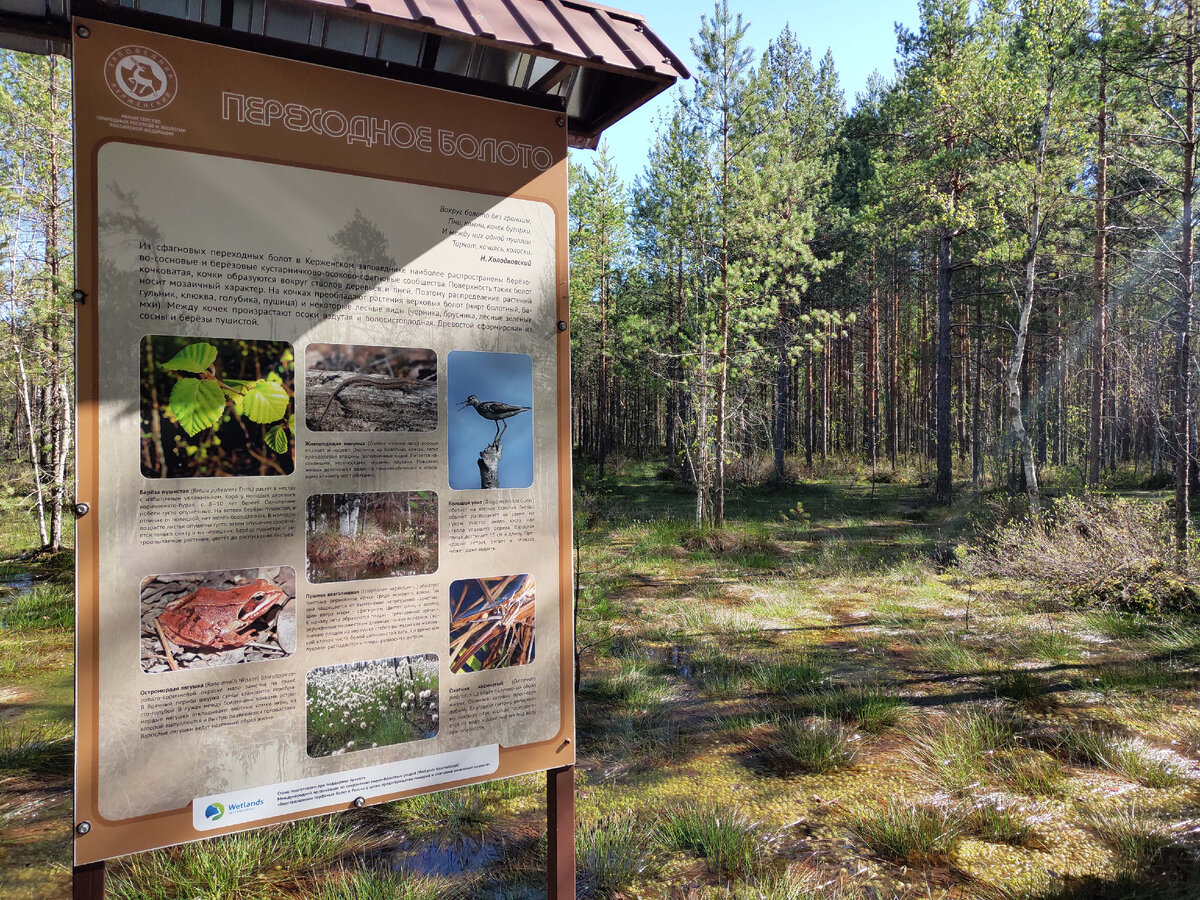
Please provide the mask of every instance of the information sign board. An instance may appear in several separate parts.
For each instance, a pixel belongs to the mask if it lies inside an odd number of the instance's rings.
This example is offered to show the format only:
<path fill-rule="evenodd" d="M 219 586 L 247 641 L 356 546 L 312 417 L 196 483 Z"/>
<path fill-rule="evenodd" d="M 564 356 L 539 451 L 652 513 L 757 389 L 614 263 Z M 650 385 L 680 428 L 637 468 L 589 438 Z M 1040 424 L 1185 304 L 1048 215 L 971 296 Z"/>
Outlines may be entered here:
<path fill-rule="evenodd" d="M 84 19 L 74 20 L 78 217 L 79 499 L 91 508 L 79 522 L 76 818 L 89 826 L 76 840 L 77 864 L 289 819 L 573 763 L 570 483 L 566 253 L 566 131 L 561 115 Z"/>

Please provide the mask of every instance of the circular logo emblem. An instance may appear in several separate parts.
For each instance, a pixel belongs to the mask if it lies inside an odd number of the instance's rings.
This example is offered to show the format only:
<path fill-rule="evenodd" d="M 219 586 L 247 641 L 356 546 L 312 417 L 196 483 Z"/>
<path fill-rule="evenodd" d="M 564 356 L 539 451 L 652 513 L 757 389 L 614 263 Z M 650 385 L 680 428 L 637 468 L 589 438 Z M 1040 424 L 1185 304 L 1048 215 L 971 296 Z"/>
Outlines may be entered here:
<path fill-rule="evenodd" d="M 138 110 L 149 111 L 163 108 L 170 104 L 176 96 L 178 85 L 176 73 L 167 59 L 155 51 L 143 46 L 130 45 L 119 48 L 110 54 L 105 65 L 105 80 L 114 95 L 126 105 Z"/>
<path fill-rule="evenodd" d="M 210 820 L 218 820 L 224 816 L 225 808 L 221 803 L 213 803 L 208 806 L 205 811 L 206 818 Z"/>

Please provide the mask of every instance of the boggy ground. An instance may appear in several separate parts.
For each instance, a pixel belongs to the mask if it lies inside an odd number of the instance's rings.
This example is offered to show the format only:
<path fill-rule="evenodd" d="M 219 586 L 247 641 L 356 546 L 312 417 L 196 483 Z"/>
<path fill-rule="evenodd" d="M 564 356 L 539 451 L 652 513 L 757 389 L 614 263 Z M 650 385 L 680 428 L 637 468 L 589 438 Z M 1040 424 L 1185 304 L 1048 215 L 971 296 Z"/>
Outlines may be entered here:
<path fill-rule="evenodd" d="M 658 900 L 852 898 L 1186 898 L 1200 895 L 1200 621 L 1151 621 L 1113 613 L 1056 609 L 1029 586 L 972 579 L 960 562 L 971 530 L 967 503 L 947 511 L 926 505 L 924 488 L 849 479 L 786 490 L 754 490 L 732 498 L 729 527 L 699 532 L 689 523 L 690 497 L 646 470 L 626 472 L 611 494 L 581 498 L 578 509 L 581 570 L 578 831 L 581 894 Z M 129 858 L 112 865 L 109 896 L 123 898 L 510 898 L 543 896 L 542 780 L 532 776 Z M 7 797 L 53 789 L 46 776 L 3 776 Z M 8 805 L 8 822 L 24 818 L 23 807 Z"/>
<path fill-rule="evenodd" d="M 975 580 L 960 565 L 970 524 L 958 506 L 952 511 L 925 506 L 926 491 L 896 484 L 820 483 L 794 492 L 760 491 L 738 498 L 738 519 L 722 532 L 697 531 L 686 520 L 687 507 L 647 478 L 613 505 L 594 505 L 601 514 L 583 536 L 583 683 L 579 706 L 584 823 L 618 811 L 652 824 L 659 848 L 646 848 L 645 871 L 623 889 L 630 897 L 1200 897 L 1200 624 L 1058 609 L 1029 586 Z M 632 521 L 605 522 L 607 507 L 636 510 Z"/>
<path fill-rule="evenodd" d="M 0 669 L 0 897 L 16 900 L 70 896 L 69 860 L 70 846 L 73 691 L 72 650 L 72 554 L 28 554 L 28 548 L 39 544 L 26 510 L 9 496 L 0 498 Z"/>

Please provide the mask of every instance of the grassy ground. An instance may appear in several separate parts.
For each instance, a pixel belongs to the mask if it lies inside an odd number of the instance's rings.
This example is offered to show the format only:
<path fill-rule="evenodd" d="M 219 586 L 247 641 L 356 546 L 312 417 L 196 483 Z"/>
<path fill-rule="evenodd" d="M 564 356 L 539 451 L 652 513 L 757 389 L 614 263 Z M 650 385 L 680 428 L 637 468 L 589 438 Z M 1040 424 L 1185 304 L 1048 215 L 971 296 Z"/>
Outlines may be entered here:
<path fill-rule="evenodd" d="M 610 493 L 580 502 L 582 683 L 578 706 L 580 750 L 578 851 L 582 892 L 595 897 L 749 900 L 832 898 L 956 898 L 1049 900 L 1200 897 L 1200 623 L 1071 611 L 1050 613 L 1023 585 L 969 579 L 953 561 L 970 524 L 966 504 L 947 510 L 926 505 L 924 487 L 846 479 L 786 490 L 753 490 L 731 497 L 731 525 L 720 531 L 698 531 L 690 524 L 690 496 L 645 468 L 630 467 Z M 109 896 L 124 898 L 246 898 L 539 897 L 545 848 L 540 778 L 528 777 L 125 859 L 113 865 Z M 55 629 L 21 629 L 31 671 L 2 683 L 37 686 L 46 721 L 54 721 L 53 673 L 66 662 L 66 636 Z M 48 792 L 55 775 L 4 773 L 5 798 Z M 36 851 L 65 863 L 65 830 Z M 2 827 L 25 828 L 29 805 L 0 820 Z M 0 879 L 21 864 L 8 857 Z"/>
<path fill-rule="evenodd" d="M 72 654 L 73 650 L 73 556 L 69 553 L 51 555 L 27 553 L 41 543 L 26 506 L 14 494 L 0 495 L 0 625 L 0 897 L 17 899 L 67 896 L 69 885 L 73 694 Z"/>

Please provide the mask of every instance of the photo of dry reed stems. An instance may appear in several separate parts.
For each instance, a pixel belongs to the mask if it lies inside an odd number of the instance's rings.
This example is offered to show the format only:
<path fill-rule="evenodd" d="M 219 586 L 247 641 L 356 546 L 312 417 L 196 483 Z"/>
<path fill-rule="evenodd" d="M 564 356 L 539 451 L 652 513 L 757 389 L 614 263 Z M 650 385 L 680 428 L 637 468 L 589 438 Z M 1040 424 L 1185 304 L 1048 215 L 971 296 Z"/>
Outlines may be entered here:
<path fill-rule="evenodd" d="M 534 579 L 532 575 L 523 574 L 496 577 L 455 580 L 450 587 L 450 667 L 452 672 L 474 672 L 526 664 L 534 659 Z"/>

